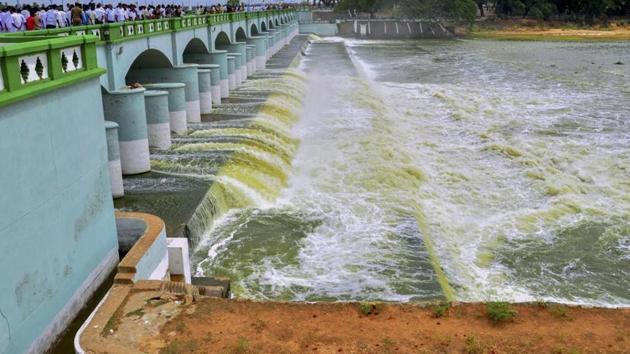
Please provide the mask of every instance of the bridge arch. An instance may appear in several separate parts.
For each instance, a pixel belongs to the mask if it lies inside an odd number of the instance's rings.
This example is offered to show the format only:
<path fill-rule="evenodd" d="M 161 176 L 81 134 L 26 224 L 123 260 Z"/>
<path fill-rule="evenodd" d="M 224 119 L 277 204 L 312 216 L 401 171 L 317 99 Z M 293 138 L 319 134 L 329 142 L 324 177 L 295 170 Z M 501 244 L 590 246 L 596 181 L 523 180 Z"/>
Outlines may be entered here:
<path fill-rule="evenodd" d="M 217 36 L 215 40 L 215 48 L 220 48 L 225 47 L 225 46 L 230 44 L 231 43 L 229 35 L 226 32 L 222 31 L 217 35 Z"/>
<path fill-rule="evenodd" d="M 279 26 L 279 22 L 277 18 L 275 20 L 275 25 L 276 27 Z"/>
<path fill-rule="evenodd" d="M 245 30 L 241 27 L 238 27 L 235 33 L 235 38 L 236 42 L 242 42 L 246 41 L 247 38 Z"/>
<path fill-rule="evenodd" d="M 122 71 L 125 75 L 125 81 L 127 84 L 131 84 L 130 80 L 132 81 L 129 74 L 133 71 L 145 69 L 168 68 L 172 68 L 173 64 L 172 60 L 168 56 L 168 55 L 157 49 L 147 49 L 136 56 L 134 60 L 127 67 L 124 71 Z"/>
<path fill-rule="evenodd" d="M 209 49 L 206 45 L 201 39 L 197 38 L 192 38 L 185 47 L 183 52 L 182 57 L 184 63 L 193 63 L 197 62 L 197 58 L 201 55 L 201 56 L 209 54 Z"/>
<path fill-rule="evenodd" d="M 253 23 L 250 28 L 250 33 L 253 37 L 254 36 L 259 34 L 258 29 L 255 23 Z"/>
<path fill-rule="evenodd" d="M 267 30 L 267 25 L 265 21 L 262 21 L 260 25 L 261 26 L 261 30 L 262 32 L 266 32 Z"/>
<path fill-rule="evenodd" d="M 272 29 L 276 26 L 273 25 L 273 21 L 271 20 L 269 20 L 268 23 L 270 29 Z"/>

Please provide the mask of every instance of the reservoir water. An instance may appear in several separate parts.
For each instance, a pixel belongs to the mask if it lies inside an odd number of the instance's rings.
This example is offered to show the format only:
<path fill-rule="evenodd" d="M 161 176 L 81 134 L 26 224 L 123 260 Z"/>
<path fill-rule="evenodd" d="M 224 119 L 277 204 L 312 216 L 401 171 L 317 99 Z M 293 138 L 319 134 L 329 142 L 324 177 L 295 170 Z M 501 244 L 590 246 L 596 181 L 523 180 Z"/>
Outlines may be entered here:
<path fill-rule="evenodd" d="M 235 296 L 258 299 L 301 300 L 378 300 L 407 301 L 436 299 L 529 301 L 540 300 L 612 306 L 630 306 L 630 61 L 630 43 L 583 43 L 456 41 L 366 41 L 331 38 L 312 42 L 298 68 L 273 85 L 277 90 L 276 109 L 259 116 L 258 129 L 235 131 L 224 125 L 222 133 L 249 137 L 247 146 L 230 144 L 231 140 L 179 147 L 180 152 L 190 153 L 219 148 L 240 152 L 241 162 L 216 179 L 240 192 L 239 202 L 204 231 L 194 258 L 197 274 L 231 277 Z M 209 131 L 195 131 L 193 139 L 218 134 Z M 301 110 L 295 99 L 304 96 Z"/>

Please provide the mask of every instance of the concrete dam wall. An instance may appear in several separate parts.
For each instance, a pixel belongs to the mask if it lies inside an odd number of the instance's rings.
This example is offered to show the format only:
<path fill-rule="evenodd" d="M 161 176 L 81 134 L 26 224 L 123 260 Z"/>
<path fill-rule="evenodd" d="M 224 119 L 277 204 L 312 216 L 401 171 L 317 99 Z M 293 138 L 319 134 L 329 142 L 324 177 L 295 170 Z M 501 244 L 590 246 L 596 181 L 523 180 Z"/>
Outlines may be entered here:
<path fill-rule="evenodd" d="M 342 36 L 364 38 L 387 39 L 420 38 L 449 38 L 453 36 L 441 23 L 423 20 L 406 20 L 384 19 L 356 19 L 337 23 L 338 31 L 338 35 Z"/>

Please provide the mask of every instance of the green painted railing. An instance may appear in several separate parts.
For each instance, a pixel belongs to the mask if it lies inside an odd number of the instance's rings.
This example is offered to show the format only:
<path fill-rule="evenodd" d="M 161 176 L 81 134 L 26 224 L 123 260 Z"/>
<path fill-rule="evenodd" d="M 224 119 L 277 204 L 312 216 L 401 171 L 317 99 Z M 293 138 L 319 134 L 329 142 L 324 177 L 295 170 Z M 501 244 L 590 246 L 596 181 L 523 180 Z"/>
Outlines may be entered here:
<path fill-rule="evenodd" d="M 174 18 L 111 23 L 86 26 L 74 26 L 61 28 L 9 33 L 0 35 L 0 42 L 19 42 L 37 40 L 48 37 L 55 36 L 86 35 L 92 35 L 97 37 L 99 42 L 106 42 L 117 41 L 162 34 L 164 32 L 178 31 L 193 28 L 198 28 L 232 22 L 263 18 L 267 19 L 282 15 L 290 15 L 294 10 L 271 10 L 269 11 L 213 14 L 209 15 L 196 15 Z"/>
<path fill-rule="evenodd" d="M 77 26 L 55 29 L 21 32 L 0 35 L 0 107 L 51 90 L 83 80 L 102 75 L 106 70 L 96 66 L 96 45 L 128 40 L 197 28 L 202 28 L 232 22 L 262 19 L 266 21 L 280 15 L 286 15 L 289 21 L 295 20 L 291 10 L 274 10 L 268 11 L 185 16 L 179 18 L 159 19 L 86 26 Z"/>
<path fill-rule="evenodd" d="M 76 82 L 102 75 L 106 70 L 97 67 L 96 56 L 96 44 L 97 38 L 93 36 L 74 36 L 70 37 L 46 39 L 6 45 L 0 47 L 0 107 L 7 105 L 16 101 L 30 97 Z"/>

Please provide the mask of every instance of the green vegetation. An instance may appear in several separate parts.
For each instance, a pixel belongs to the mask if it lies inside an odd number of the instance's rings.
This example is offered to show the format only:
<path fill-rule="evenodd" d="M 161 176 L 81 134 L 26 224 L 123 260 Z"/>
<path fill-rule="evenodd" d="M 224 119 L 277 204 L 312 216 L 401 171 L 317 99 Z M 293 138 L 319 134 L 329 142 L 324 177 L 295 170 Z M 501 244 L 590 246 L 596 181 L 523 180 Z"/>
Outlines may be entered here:
<path fill-rule="evenodd" d="M 576 20 L 580 20 L 592 23 L 597 19 L 605 20 L 609 17 L 618 16 L 626 16 L 630 15 L 630 0 L 592 0 L 586 1 L 564 0 L 476 0 L 478 7 L 482 8 L 484 5 L 494 7 L 497 15 L 504 16 L 517 16 L 528 17 L 540 20 L 559 19 Z"/>
<path fill-rule="evenodd" d="M 433 308 L 433 317 L 438 318 L 445 316 L 448 312 L 450 308 L 450 303 L 446 302 L 435 305 Z"/>
<path fill-rule="evenodd" d="M 517 316 L 517 311 L 512 308 L 508 303 L 504 302 L 490 302 L 486 304 L 486 310 L 489 317 L 493 322 L 498 323 L 511 321 Z"/>
<path fill-rule="evenodd" d="M 174 340 L 165 347 L 160 349 L 159 354 L 174 354 L 189 353 L 193 352 L 198 349 L 199 346 L 196 340 L 190 340 L 186 341 L 178 340 Z"/>
<path fill-rule="evenodd" d="M 361 314 L 365 316 L 374 315 L 378 315 L 381 311 L 382 313 L 383 306 L 382 304 L 372 303 L 359 303 L 358 307 Z"/>
<path fill-rule="evenodd" d="M 139 308 L 126 314 L 125 317 L 130 317 L 134 316 L 141 317 L 144 315 L 144 310 L 141 308 Z"/>
<path fill-rule="evenodd" d="M 247 339 L 243 337 L 239 337 L 237 344 L 234 351 L 236 353 L 245 353 L 248 351 L 249 347 L 249 343 Z"/>
<path fill-rule="evenodd" d="M 383 10 L 390 11 L 397 17 L 406 18 L 417 18 L 448 19 L 472 23 L 478 14 L 483 18 L 489 10 L 502 18 L 514 17 L 541 20 L 558 20 L 575 21 L 592 24 L 596 21 L 607 22 L 608 18 L 630 16 L 630 0 L 488 0 L 340 0 L 337 6 L 338 11 L 354 11 L 368 13 L 373 16 L 375 12 Z"/>
<path fill-rule="evenodd" d="M 480 342 L 477 339 L 475 335 L 469 335 L 466 337 L 465 344 L 465 353 L 470 354 L 480 354 L 484 353 L 484 349 Z"/>

